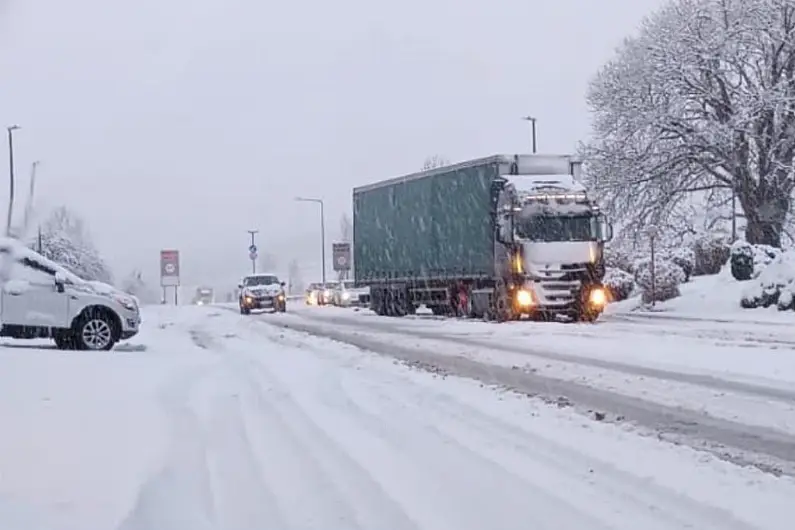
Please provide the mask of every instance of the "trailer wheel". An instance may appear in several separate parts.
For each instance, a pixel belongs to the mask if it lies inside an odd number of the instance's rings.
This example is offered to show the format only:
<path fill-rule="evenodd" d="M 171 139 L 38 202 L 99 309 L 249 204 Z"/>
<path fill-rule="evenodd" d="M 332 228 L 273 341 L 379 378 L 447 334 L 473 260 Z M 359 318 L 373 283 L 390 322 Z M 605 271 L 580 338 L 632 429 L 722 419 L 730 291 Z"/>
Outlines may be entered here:
<path fill-rule="evenodd" d="M 464 285 L 458 290 L 456 308 L 457 316 L 465 318 L 469 318 L 474 316 L 474 312 L 472 298 L 470 289 Z"/>

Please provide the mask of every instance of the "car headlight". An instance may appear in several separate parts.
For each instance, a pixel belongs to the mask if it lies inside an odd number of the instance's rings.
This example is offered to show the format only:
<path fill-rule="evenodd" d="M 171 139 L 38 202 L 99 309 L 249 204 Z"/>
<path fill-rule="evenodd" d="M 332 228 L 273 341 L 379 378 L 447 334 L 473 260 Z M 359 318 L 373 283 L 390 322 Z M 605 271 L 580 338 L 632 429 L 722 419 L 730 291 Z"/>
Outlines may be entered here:
<path fill-rule="evenodd" d="M 115 301 L 119 304 L 126 309 L 130 311 L 138 311 L 138 307 L 134 300 L 128 298 L 120 297 L 115 297 Z"/>
<path fill-rule="evenodd" d="M 533 299 L 532 295 L 529 290 L 524 289 L 520 289 L 516 294 L 516 300 L 518 304 L 522 307 L 530 307 L 533 303 Z"/>
<path fill-rule="evenodd" d="M 592 288 L 589 294 L 589 303 L 594 306 L 599 307 L 604 307 L 607 303 L 607 296 L 605 291 L 602 287 Z"/>
<path fill-rule="evenodd" d="M 284 293 L 279 293 L 278 296 L 277 295 L 279 301 L 283 301 L 285 298 L 285 297 Z"/>
<path fill-rule="evenodd" d="M 251 303 L 253 300 L 253 298 L 249 295 L 245 295 L 245 297 L 244 298 L 247 303 Z"/>

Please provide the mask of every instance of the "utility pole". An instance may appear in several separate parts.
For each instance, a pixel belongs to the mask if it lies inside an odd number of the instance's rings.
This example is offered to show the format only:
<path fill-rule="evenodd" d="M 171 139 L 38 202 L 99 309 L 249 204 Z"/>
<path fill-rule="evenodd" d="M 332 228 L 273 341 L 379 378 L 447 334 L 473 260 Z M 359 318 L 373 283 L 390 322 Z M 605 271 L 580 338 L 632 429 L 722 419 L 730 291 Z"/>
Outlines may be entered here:
<path fill-rule="evenodd" d="M 299 202 L 310 202 L 319 204 L 320 208 L 320 221 L 321 243 L 321 263 L 322 261 L 321 281 L 325 286 L 326 280 L 326 269 L 325 246 L 325 238 L 324 203 L 322 199 L 316 198 L 312 198 L 296 197 L 295 200 Z"/>
<path fill-rule="evenodd" d="M 28 227 L 33 208 L 33 203 L 35 195 L 35 187 L 37 168 L 40 163 L 39 161 L 34 161 L 31 166 L 30 185 L 28 199 L 25 208 L 22 232 L 27 235 Z"/>
<path fill-rule="evenodd" d="M 522 118 L 522 119 L 531 123 L 532 143 L 532 153 L 535 154 L 537 153 L 537 143 L 536 128 L 536 124 L 537 118 L 530 116 L 526 116 Z"/>
<path fill-rule="evenodd" d="M 14 162 L 13 132 L 21 128 L 17 125 L 13 125 L 8 127 L 7 126 L 9 157 L 9 202 L 7 218 L 6 236 L 11 236 L 11 227 L 13 216 L 13 208 L 15 189 Z"/>
<path fill-rule="evenodd" d="M 258 230 L 247 230 L 251 237 L 251 241 L 249 249 L 249 254 L 252 264 L 252 274 L 256 274 L 256 260 L 258 255 L 258 251 L 257 247 L 255 243 L 255 236 L 258 232 Z"/>

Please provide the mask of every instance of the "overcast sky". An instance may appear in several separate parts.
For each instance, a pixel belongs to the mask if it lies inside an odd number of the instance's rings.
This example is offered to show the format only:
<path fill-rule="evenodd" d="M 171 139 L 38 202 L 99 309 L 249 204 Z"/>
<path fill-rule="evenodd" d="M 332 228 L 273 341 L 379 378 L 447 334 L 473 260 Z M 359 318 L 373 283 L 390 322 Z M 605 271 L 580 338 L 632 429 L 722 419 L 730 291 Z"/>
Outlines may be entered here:
<path fill-rule="evenodd" d="M 358 0 L 270 2 L 259 0 L 0 0 L 0 125 L 21 124 L 15 136 L 18 186 L 27 189 L 30 162 L 40 159 L 38 210 L 64 204 L 87 219 L 97 244 L 119 277 L 135 266 L 156 277 L 159 249 L 180 248 L 185 282 L 231 283 L 248 270 L 246 229 L 257 228 L 260 247 L 277 251 L 283 266 L 295 255 L 308 271 L 319 271 L 319 210 L 313 205 L 293 202 L 296 195 L 320 197 L 326 200 L 327 241 L 338 236 L 340 215 L 351 208 L 351 187 L 417 170 L 427 155 L 437 153 L 455 161 L 502 152 L 530 152 L 529 125 L 519 117 L 530 113 L 538 118 L 539 152 L 569 153 L 588 132 L 589 118 L 583 97 L 589 79 L 659 0 L 406 0 L 388 3 Z M 0 148 L 0 200 L 5 212 L 7 152 Z"/>

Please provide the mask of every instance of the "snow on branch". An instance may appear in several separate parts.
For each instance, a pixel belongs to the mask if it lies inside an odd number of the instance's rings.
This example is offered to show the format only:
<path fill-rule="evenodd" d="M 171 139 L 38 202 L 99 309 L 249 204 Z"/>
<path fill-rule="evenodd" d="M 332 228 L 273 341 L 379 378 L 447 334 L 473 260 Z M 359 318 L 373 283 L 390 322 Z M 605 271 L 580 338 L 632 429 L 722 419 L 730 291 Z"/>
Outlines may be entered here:
<path fill-rule="evenodd" d="M 604 66 L 589 86 L 588 103 L 594 113 L 593 140 L 583 147 L 590 183 L 598 189 L 608 210 L 627 213 L 628 221 L 639 226 L 651 223 L 660 225 L 695 193 L 720 191 L 722 196 L 731 195 L 732 185 L 747 219 L 746 236 L 750 242 L 779 246 L 795 182 L 795 4 L 791 0 L 676 0 L 646 19 L 638 36 L 625 41 L 617 56 Z"/>

